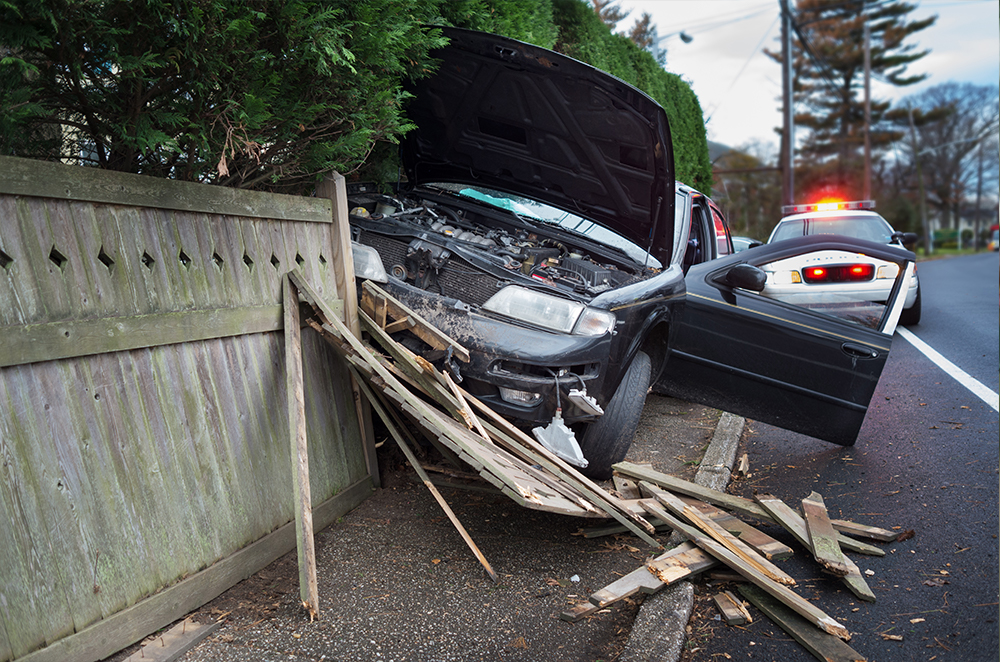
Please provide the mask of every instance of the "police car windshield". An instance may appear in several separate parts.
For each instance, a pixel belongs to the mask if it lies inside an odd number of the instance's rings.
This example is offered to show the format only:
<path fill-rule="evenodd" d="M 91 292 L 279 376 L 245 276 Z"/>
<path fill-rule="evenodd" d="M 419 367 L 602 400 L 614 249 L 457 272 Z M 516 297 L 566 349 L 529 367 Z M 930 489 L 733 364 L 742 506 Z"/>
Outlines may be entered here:
<path fill-rule="evenodd" d="M 774 242 L 805 235 L 813 235 L 832 234 L 848 236 L 871 241 L 886 243 L 890 241 L 892 232 L 890 226 L 881 217 L 839 216 L 828 216 L 830 217 L 798 219 L 783 222 L 777 227 L 770 242 Z"/>

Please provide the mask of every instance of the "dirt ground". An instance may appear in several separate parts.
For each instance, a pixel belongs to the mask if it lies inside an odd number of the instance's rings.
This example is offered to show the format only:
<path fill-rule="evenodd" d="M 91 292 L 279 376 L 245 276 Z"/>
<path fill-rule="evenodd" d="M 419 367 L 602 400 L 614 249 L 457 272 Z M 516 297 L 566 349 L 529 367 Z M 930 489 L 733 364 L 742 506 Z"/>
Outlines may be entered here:
<path fill-rule="evenodd" d="M 291 552 L 194 612 L 197 621 L 224 619 L 222 627 L 182 658 L 190 661 L 267 660 L 568 660 L 615 660 L 625 644 L 639 603 L 629 599 L 576 624 L 561 621 L 558 614 L 643 563 L 651 550 L 631 534 L 594 538 L 583 537 L 582 529 L 608 522 L 569 517 L 522 508 L 506 497 L 482 488 L 441 491 L 502 580 L 494 585 L 436 503 L 389 440 L 379 451 L 383 489 L 316 536 L 321 617 L 313 623 L 299 604 L 296 553 Z M 715 428 L 719 412 L 670 398 L 650 395 L 628 460 L 691 479 Z M 107 660 L 117 662 L 138 649 L 135 645 Z"/>

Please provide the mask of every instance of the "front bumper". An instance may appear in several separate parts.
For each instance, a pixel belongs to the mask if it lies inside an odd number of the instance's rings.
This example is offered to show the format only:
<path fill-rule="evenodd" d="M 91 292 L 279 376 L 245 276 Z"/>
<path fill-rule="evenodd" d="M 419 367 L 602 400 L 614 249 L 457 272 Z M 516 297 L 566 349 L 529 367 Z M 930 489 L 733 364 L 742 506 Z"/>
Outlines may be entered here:
<path fill-rule="evenodd" d="M 546 331 L 483 314 L 460 302 L 413 287 L 392 277 L 383 289 L 466 348 L 471 360 L 467 365 L 454 360 L 466 390 L 503 416 L 532 424 L 545 424 L 552 420 L 558 405 L 567 424 L 594 419 L 593 415 L 573 405 L 567 398 L 568 391 L 582 387 L 603 407 L 612 396 L 603 392 L 609 369 L 613 338 L 611 332 L 599 337 L 574 336 Z M 514 402 L 504 398 L 503 389 L 535 396 L 523 402 Z M 432 352 L 425 352 L 425 359 L 442 360 Z"/>

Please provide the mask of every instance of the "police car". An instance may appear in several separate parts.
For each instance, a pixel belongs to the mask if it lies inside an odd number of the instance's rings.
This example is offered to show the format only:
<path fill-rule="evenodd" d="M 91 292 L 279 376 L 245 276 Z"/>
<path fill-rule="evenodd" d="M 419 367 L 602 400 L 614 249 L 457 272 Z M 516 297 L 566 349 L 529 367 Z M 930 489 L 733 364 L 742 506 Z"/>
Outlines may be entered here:
<path fill-rule="evenodd" d="M 842 251 L 831 250 L 811 253 L 774 263 L 766 268 L 767 280 L 762 294 L 791 303 L 817 309 L 827 309 L 844 314 L 845 305 L 857 306 L 860 301 L 883 305 L 889 297 L 898 269 L 897 264 Z M 782 211 L 785 215 L 774 228 L 767 243 L 771 244 L 796 237 L 811 235 L 842 235 L 879 243 L 901 246 L 917 241 L 915 233 L 896 232 L 887 221 L 874 210 L 875 202 L 869 200 L 783 206 Z M 915 270 L 909 282 L 900 324 L 913 325 L 919 322 L 921 314 L 921 300 L 917 275 Z"/>

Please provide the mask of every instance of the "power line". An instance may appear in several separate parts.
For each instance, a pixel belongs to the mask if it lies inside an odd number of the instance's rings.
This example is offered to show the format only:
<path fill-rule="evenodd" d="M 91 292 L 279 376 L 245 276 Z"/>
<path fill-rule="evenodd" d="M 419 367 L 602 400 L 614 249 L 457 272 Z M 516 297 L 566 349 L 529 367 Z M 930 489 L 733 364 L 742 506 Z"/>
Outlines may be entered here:
<path fill-rule="evenodd" d="M 777 23 L 779 17 L 776 17 L 767 29 L 744 63 L 740 70 L 733 79 L 723 95 L 722 99 L 709 114 L 705 121 L 706 125 L 727 99 L 734 86 L 744 72 L 749 63 L 759 50 L 764 42 L 770 35 L 774 27 Z"/>

